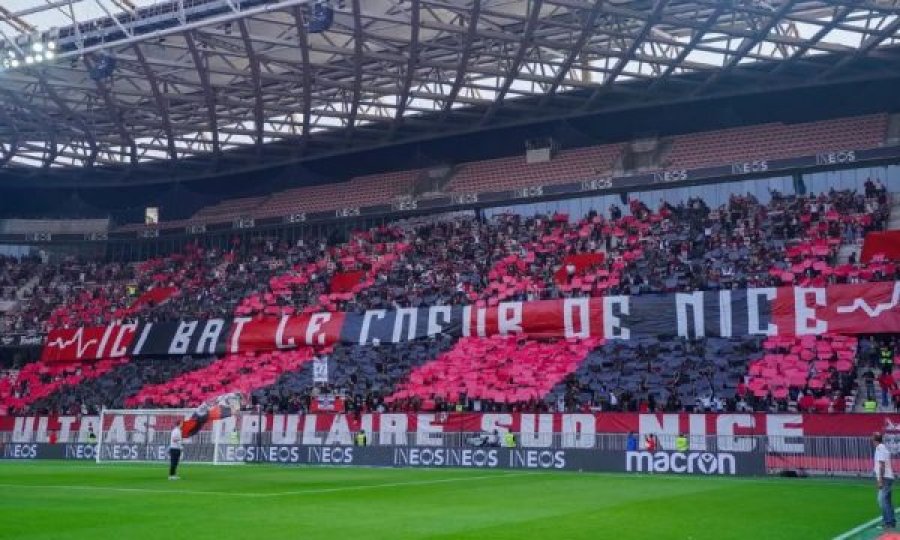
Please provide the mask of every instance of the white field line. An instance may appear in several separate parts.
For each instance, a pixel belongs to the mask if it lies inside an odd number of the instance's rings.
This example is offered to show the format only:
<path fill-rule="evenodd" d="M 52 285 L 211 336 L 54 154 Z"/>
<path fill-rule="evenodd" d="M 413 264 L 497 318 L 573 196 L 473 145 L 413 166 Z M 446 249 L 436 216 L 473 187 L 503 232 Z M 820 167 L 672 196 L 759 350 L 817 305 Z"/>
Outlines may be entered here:
<path fill-rule="evenodd" d="M 864 523 L 854 528 L 835 537 L 833 540 L 847 540 L 852 538 L 856 535 L 865 530 L 871 527 L 881 521 L 881 517 L 876 517 L 871 520 Z M 896 511 L 900 510 L 900 506 L 894 510 Z"/>
<path fill-rule="evenodd" d="M 262 498 L 297 495 L 319 494 L 399 487 L 427 485 L 494 479 L 537 474 L 532 472 L 519 472 L 521 473 L 496 474 L 477 476 L 458 477 L 443 479 L 403 482 L 398 482 L 311 489 L 266 493 L 242 493 L 227 491 L 208 491 L 161 489 L 135 488 L 88 485 L 45 485 L 0 483 L 0 487 L 27 489 L 80 490 L 87 491 L 137 493 L 182 494 L 191 495 L 216 495 L 237 497 Z"/>
<path fill-rule="evenodd" d="M 33 467 L 41 469 L 57 469 L 61 470 L 86 469 L 98 471 L 122 468 L 138 469 L 167 470 L 168 461 L 110 461 L 97 464 L 93 462 L 63 462 L 16 460 L 1 460 L 0 465 L 8 464 L 14 467 Z M 863 476 L 831 477 L 824 476 L 799 479 L 786 479 L 773 476 L 757 477 L 729 477 L 721 476 L 716 478 L 742 484 L 778 484 L 792 482 L 818 486 L 825 485 L 847 486 L 857 483 L 869 483 L 871 479 Z M 217 467 L 227 465 L 252 465 L 254 469 L 303 470 L 345 470 L 356 469 L 369 471 L 388 470 L 401 470 L 393 467 L 352 465 L 352 466 L 312 464 L 243 463 L 243 462 L 215 464 L 211 462 L 182 462 L 183 466 Z M 600 472 L 564 470 L 531 470 L 528 474 L 543 474 L 560 477 L 581 476 L 628 479 L 652 478 L 656 480 L 681 481 L 695 480 L 697 477 L 689 475 L 665 474 Z M 447 467 L 417 467 L 402 469 L 426 473 L 430 472 L 469 471 L 470 469 Z"/>

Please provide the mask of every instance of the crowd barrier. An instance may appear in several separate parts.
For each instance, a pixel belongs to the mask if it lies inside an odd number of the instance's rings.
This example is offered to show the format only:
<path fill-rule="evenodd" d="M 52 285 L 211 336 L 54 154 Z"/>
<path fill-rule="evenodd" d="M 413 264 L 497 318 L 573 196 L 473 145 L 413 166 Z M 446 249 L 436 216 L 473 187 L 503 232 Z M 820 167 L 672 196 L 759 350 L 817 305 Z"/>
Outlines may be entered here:
<path fill-rule="evenodd" d="M 659 436 L 659 447 L 653 452 L 647 452 L 644 439 L 638 439 L 638 451 L 629 451 L 628 437 L 622 434 L 596 434 L 589 437 L 559 433 L 532 433 L 527 440 L 515 439 L 512 446 L 501 436 L 480 432 L 385 434 L 374 432 L 367 435 L 366 446 L 356 445 L 354 440 L 329 440 L 326 432 L 314 433 L 322 444 L 297 444 L 304 440 L 303 433 L 280 433 L 274 440 L 270 432 L 253 433 L 249 440 L 230 441 L 228 435 L 204 432 L 185 445 L 184 461 L 218 463 L 261 463 L 357 466 L 502 469 L 538 469 L 603 472 L 751 476 L 786 474 L 802 476 L 865 476 L 871 474 L 873 446 L 869 437 L 688 436 L 688 451 L 676 451 L 676 436 Z M 72 460 L 110 462 L 148 461 L 161 462 L 168 460 L 168 433 L 158 432 L 151 435 L 129 432 L 125 440 L 138 442 L 109 441 L 99 445 L 84 441 L 30 442 L 13 442 L 7 437 L 0 444 L 0 460 Z M 900 438 L 889 437 L 886 441 L 893 454 L 900 452 Z M 900 458 L 894 457 L 894 467 L 900 468 Z"/>

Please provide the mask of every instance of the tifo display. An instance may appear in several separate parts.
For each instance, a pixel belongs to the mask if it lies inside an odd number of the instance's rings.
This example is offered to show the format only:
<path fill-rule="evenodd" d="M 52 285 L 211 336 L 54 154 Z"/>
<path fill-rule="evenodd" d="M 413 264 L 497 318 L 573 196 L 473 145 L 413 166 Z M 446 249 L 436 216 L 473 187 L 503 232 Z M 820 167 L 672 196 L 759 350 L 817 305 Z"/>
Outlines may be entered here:
<path fill-rule="evenodd" d="M 832 263 L 836 251 L 883 224 L 887 210 L 884 192 L 873 185 L 863 194 L 836 191 L 816 196 L 774 195 L 767 204 L 735 195 L 721 208 L 710 208 L 700 199 L 652 210 L 639 200 L 576 220 L 561 216 L 433 219 L 417 224 L 380 226 L 333 245 L 311 237 L 289 245 L 271 238 L 225 251 L 190 247 L 187 251 L 130 265 L 91 266 L 91 272 L 108 274 L 108 282 L 77 291 L 51 287 L 61 306 L 48 311 L 43 357 L 0 380 L 0 405 L 8 412 L 92 412 L 104 407 L 192 407 L 228 391 L 242 391 L 267 412 L 295 412 L 334 408 L 351 412 L 437 410 L 564 412 L 601 410 L 666 411 L 786 411 L 789 403 L 798 403 L 803 412 L 849 411 L 874 392 L 857 385 L 867 369 L 893 365 L 896 346 L 882 337 L 900 329 L 898 265 L 877 253 L 867 262 Z M 45 305 L 37 294 L 29 301 L 36 318 Z M 72 261 L 54 270 L 69 273 L 81 267 Z M 37 266 L 55 276 L 53 266 Z"/>

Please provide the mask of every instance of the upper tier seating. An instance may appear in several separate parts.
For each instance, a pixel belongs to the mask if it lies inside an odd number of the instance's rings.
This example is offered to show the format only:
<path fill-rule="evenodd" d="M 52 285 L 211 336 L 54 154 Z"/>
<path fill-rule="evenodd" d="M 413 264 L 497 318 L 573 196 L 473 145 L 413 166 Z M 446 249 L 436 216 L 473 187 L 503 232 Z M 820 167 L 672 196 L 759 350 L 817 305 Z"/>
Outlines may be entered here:
<path fill-rule="evenodd" d="M 888 114 L 869 115 L 797 124 L 772 123 L 679 135 L 664 140 L 669 144 L 656 169 L 682 169 L 811 155 L 819 153 L 874 148 L 884 144 L 888 125 Z M 190 219 L 164 222 L 162 227 L 175 228 L 203 223 L 228 222 L 241 217 L 272 218 L 306 212 L 329 211 L 373 205 L 389 205 L 400 197 L 412 194 L 414 186 L 425 170 L 408 170 L 362 176 L 343 182 L 289 189 L 266 197 L 248 197 L 221 202 L 198 211 Z M 561 150 L 548 162 L 528 164 L 524 155 L 460 164 L 445 189 L 451 193 L 476 193 L 572 182 L 612 175 L 627 143 L 618 143 Z M 145 228 L 144 224 L 129 224 L 118 228 L 118 232 L 134 232 Z"/>
<path fill-rule="evenodd" d="M 539 185 L 547 185 L 584 180 L 611 175 L 614 164 L 624 149 L 624 144 L 605 145 L 560 151 L 551 161 L 527 164 L 524 155 L 463 164 L 447 186 L 447 191 L 462 193 L 474 193 L 495 191 Z"/>
<path fill-rule="evenodd" d="M 799 124 L 767 124 L 688 134 L 675 137 L 663 164 L 665 168 L 694 168 L 702 166 L 743 162 L 751 160 L 775 159 L 816 154 L 820 152 L 862 149 L 878 147 L 884 142 L 888 119 L 886 115 L 879 114 Z"/>
<path fill-rule="evenodd" d="M 333 210 L 382 204 L 389 204 L 398 197 L 410 193 L 422 170 L 409 170 L 357 177 L 347 182 L 289 189 L 272 195 L 255 211 L 255 216 L 260 218 L 284 216 L 302 212 L 311 212 Z"/>
<path fill-rule="evenodd" d="M 267 198 L 267 196 L 260 196 L 226 200 L 213 205 L 202 208 L 192 216 L 191 221 L 203 223 L 222 222 L 229 222 L 239 218 L 252 217 L 257 209 Z"/>

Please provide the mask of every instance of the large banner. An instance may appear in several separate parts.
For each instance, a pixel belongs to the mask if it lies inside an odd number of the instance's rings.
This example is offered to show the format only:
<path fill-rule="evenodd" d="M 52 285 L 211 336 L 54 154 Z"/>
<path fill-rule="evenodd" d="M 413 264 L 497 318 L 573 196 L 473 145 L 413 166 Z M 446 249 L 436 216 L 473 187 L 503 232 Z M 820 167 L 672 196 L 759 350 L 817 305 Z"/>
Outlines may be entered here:
<path fill-rule="evenodd" d="M 766 436 L 771 450 L 790 454 L 804 452 L 803 439 L 811 437 L 870 437 L 873 432 L 881 432 L 900 449 L 900 414 L 774 414 L 752 413 L 691 414 L 685 413 L 646 414 L 609 412 L 605 413 L 396 413 L 346 414 L 326 413 L 300 414 L 240 414 L 216 422 L 216 428 L 227 434 L 237 429 L 241 445 L 257 442 L 260 436 L 276 445 L 328 446 L 353 444 L 353 433 L 364 430 L 371 435 L 370 444 L 377 446 L 440 446 L 447 435 L 497 432 L 500 436 L 510 431 L 515 435 L 519 446 L 526 448 L 547 448 L 555 445 L 570 448 L 597 448 L 605 434 L 622 435 L 632 432 L 642 436 L 653 433 L 661 438 L 663 449 L 674 450 L 674 437 L 683 433 L 692 439 L 692 448 L 703 449 L 714 439 L 718 448 L 730 451 L 750 451 Z M 22 417 L 0 416 L 0 439 L 18 443 L 47 443 L 52 435 L 64 442 L 87 442 L 90 430 L 100 431 L 99 416 L 34 416 Z M 148 412 L 147 414 L 107 415 L 103 425 L 104 441 L 123 444 L 142 443 L 170 430 L 172 413 Z"/>
<path fill-rule="evenodd" d="M 632 296 L 615 296 L 520 302 L 502 302 L 493 307 L 439 306 L 348 313 L 328 312 L 288 316 L 116 324 L 103 327 L 52 330 L 48 336 L 42 358 L 46 362 L 65 362 L 124 357 L 261 352 L 340 343 L 371 345 L 402 342 L 439 334 L 455 336 L 523 335 L 533 339 L 572 338 L 634 339 L 647 336 L 676 335 L 687 337 L 725 337 L 749 335 L 786 336 L 900 332 L 900 281 L 811 288 L 798 287 L 764 288 Z"/>
<path fill-rule="evenodd" d="M 640 414 L 632 413 L 558 414 L 492 413 L 394 413 L 351 415 L 321 414 L 268 415 L 244 414 L 215 422 L 222 440 L 228 440 L 221 434 L 237 432 L 237 443 L 214 446 L 192 438 L 185 443 L 185 461 L 243 462 L 414 467 L 519 468 L 740 475 L 789 469 L 848 474 L 871 473 L 871 433 L 881 432 L 894 457 L 896 467 L 900 467 L 900 414 Z M 173 415 L 157 412 L 140 415 L 107 415 L 102 428 L 104 445 L 88 444 L 89 431 L 100 431 L 99 417 L 0 417 L 0 450 L 0 459 L 32 460 L 37 459 L 95 460 L 99 451 L 104 461 L 164 461 L 168 459 L 166 439 Z M 625 437 L 632 432 L 641 440 L 648 434 L 658 435 L 662 449 L 651 454 L 643 451 L 625 452 Z M 495 434 L 500 442 L 508 432 L 515 434 L 515 449 L 472 445 L 473 435 Z M 690 442 L 688 452 L 675 452 L 675 437 L 684 433 Z M 354 434 L 365 429 L 369 447 L 353 447 Z"/>

